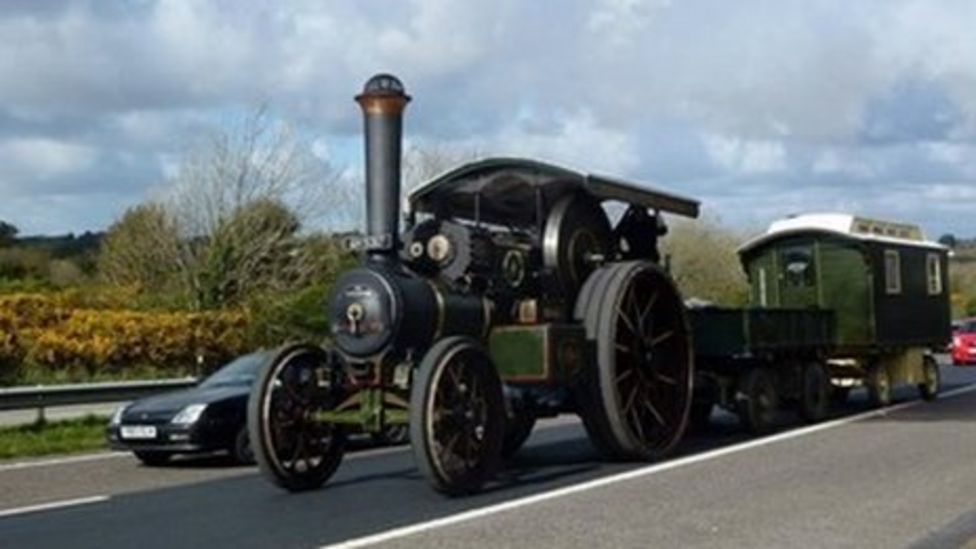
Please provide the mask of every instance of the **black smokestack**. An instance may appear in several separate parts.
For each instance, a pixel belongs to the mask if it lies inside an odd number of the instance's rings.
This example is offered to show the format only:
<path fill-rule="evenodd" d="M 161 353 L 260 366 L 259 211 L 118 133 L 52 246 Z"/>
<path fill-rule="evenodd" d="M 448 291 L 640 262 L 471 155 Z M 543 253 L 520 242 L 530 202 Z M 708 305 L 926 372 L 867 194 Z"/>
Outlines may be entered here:
<path fill-rule="evenodd" d="M 366 248 L 371 256 L 395 258 L 398 249 L 401 158 L 402 112 L 411 98 L 406 94 L 402 83 L 394 76 L 387 74 L 378 74 L 367 80 L 362 93 L 355 98 L 363 110 L 365 129 L 365 144 L 367 223 Z"/>

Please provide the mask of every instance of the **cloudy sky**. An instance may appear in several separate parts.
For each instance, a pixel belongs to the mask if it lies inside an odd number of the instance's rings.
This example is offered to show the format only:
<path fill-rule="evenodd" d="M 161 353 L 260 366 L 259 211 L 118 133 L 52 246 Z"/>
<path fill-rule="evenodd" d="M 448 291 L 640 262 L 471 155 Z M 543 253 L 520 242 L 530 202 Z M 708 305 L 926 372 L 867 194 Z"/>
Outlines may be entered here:
<path fill-rule="evenodd" d="M 370 74 L 385 70 L 401 76 L 413 97 L 406 128 L 412 142 L 547 159 L 583 169 L 633 178 L 703 200 L 708 215 L 744 229 L 762 227 L 774 217 L 804 211 L 848 211 L 921 223 L 931 238 L 947 232 L 976 237 L 976 40 L 973 36 L 976 1 L 829 1 L 624 0 L 459 2 L 446 0 L 378 1 L 105 1 L 5 0 L 0 8 L 0 215 L 27 234 L 103 229 L 126 208 L 158 190 L 202 129 L 262 102 L 303 129 L 324 161 L 355 176 L 360 166 L 359 113 L 351 98 Z"/>

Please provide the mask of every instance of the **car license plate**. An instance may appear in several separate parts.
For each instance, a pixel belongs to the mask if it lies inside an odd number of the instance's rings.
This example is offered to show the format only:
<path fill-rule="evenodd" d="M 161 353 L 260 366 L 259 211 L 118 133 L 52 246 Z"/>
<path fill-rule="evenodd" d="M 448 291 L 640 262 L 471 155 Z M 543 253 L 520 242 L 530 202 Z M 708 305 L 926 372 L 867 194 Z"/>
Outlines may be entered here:
<path fill-rule="evenodd" d="M 121 438 L 126 439 L 139 439 L 143 440 L 156 438 L 157 434 L 157 430 L 155 426 L 150 426 L 135 425 L 131 426 L 122 426 L 120 432 Z"/>

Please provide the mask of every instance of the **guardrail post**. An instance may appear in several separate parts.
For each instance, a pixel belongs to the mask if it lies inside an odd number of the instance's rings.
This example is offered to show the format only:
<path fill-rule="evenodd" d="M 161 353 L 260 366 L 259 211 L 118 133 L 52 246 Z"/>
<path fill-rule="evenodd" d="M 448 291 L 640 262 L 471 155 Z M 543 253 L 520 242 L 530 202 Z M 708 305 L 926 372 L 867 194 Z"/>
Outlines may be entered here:
<path fill-rule="evenodd" d="M 38 424 L 42 424 L 46 423 L 45 408 L 42 404 L 37 409 L 38 412 L 36 422 Z"/>

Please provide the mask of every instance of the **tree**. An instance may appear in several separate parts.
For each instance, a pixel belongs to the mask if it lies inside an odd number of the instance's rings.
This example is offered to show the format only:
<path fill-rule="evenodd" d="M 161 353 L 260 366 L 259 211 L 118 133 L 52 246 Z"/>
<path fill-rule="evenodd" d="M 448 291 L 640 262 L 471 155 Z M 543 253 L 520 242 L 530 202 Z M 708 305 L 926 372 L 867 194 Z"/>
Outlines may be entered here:
<path fill-rule="evenodd" d="M 102 278 L 117 285 L 138 287 L 145 290 L 158 292 L 173 284 L 179 271 L 179 231 L 174 220 L 160 203 L 149 202 L 127 209 L 118 221 L 111 225 L 104 239 L 98 261 L 98 270 Z"/>
<path fill-rule="evenodd" d="M 241 206 L 216 226 L 208 239 L 197 242 L 196 250 L 193 246 L 185 247 L 193 253 L 189 258 L 195 267 L 189 276 L 195 292 L 196 304 L 203 308 L 215 307 L 235 302 L 258 291 L 278 291 L 304 286 L 313 272 L 314 258 L 310 256 L 311 250 L 296 235 L 300 227 L 297 217 L 287 206 L 275 200 L 263 198 Z"/>
<path fill-rule="evenodd" d="M 670 258 L 672 275 L 685 298 L 697 298 L 723 305 L 735 306 L 746 304 L 749 296 L 749 285 L 736 251 L 738 244 L 743 240 L 740 236 L 713 221 L 699 220 L 694 222 L 682 221 L 674 224 L 662 243 L 663 253 Z"/>
<path fill-rule="evenodd" d="M 957 238 L 952 234 L 948 233 L 942 235 L 938 240 L 939 243 L 950 248 L 955 248 L 957 243 Z"/>
<path fill-rule="evenodd" d="M 274 119 L 262 107 L 237 122 L 213 131 L 192 151 L 185 156 L 177 174 L 161 197 L 125 215 L 107 237 L 102 260 L 103 276 L 116 283 L 134 283 L 148 289 L 175 289 L 184 303 L 194 309 L 217 308 L 241 303 L 254 293 L 301 288 L 315 278 L 322 265 L 300 230 L 308 219 L 348 209 L 351 195 L 331 167 L 311 153 L 311 148 L 287 125 Z"/>
<path fill-rule="evenodd" d="M 5 221 L 0 220 L 0 247 L 8 246 L 12 244 L 16 241 L 16 237 L 19 232 L 18 228 L 12 224 Z"/>
<path fill-rule="evenodd" d="M 406 148 L 403 155 L 402 166 L 404 186 L 404 191 L 408 192 L 430 179 L 460 165 L 478 159 L 482 154 L 476 149 L 451 147 L 444 145 L 426 144 L 422 146 L 413 145 Z"/>

